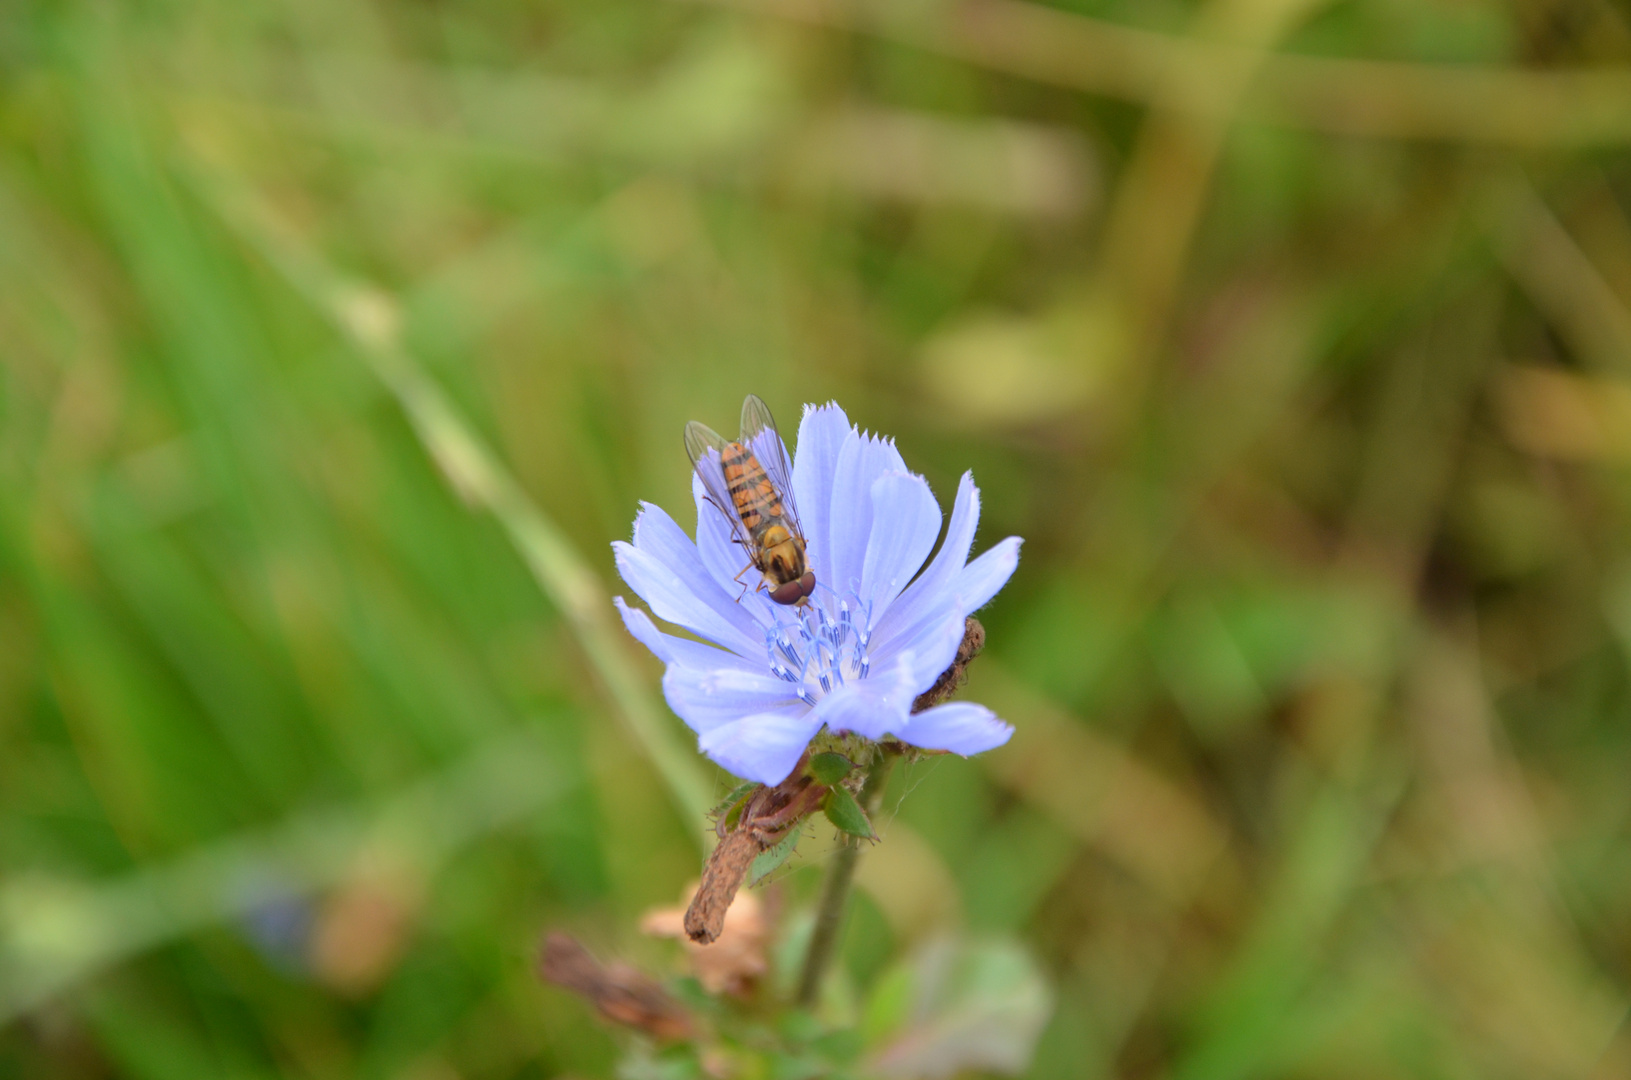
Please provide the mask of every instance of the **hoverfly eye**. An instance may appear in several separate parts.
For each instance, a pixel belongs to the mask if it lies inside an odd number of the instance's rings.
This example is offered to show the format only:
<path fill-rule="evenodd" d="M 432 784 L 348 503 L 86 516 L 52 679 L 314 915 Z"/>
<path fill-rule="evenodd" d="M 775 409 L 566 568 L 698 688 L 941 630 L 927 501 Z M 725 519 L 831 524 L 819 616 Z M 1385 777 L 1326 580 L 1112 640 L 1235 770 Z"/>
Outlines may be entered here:
<path fill-rule="evenodd" d="M 798 603 L 807 594 L 802 591 L 802 580 L 784 583 L 769 592 L 770 598 L 775 602 L 782 605 L 792 605 Z"/>
<path fill-rule="evenodd" d="M 815 576 L 812 571 L 806 571 L 802 576 L 797 583 L 801 596 L 807 597 L 813 594 L 816 583 Z"/>

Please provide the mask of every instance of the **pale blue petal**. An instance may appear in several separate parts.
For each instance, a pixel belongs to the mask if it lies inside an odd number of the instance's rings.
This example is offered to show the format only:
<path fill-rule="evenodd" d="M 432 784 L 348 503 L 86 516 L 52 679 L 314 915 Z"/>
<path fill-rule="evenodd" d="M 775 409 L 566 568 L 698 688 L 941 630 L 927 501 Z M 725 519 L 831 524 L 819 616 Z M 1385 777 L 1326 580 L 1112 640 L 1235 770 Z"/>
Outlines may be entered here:
<path fill-rule="evenodd" d="M 873 484 L 886 473 L 908 471 L 893 443 L 883 438 L 851 431 L 840 449 L 835 471 L 829 528 L 828 586 L 840 596 L 859 589 L 864 562 L 873 521 L 873 505 L 869 495 Z"/>
<path fill-rule="evenodd" d="M 975 703 L 957 702 L 937 706 L 911 716 L 904 730 L 895 732 L 898 737 L 911 745 L 926 749 L 946 750 L 965 756 L 976 754 L 1005 744 L 1013 734 L 1013 727 L 999 719 L 991 710 Z"/>
<path fill-rule="evenodd" d="M 875 635 L 879 641 L 889 641 L 903 629 L 917 624 L 929 609 L 941 602 L 952 581 L 966 564 L 980 516 L 980 496 L 969 472 L 962 476 L 945 538 L 930 564 L 886 610 L 874 609 Z"/>
<path fill-rule="evenodd" d="M 822 699 L 818 704 L 816 714 L 835 731 L 848 731 L 873 739 L 882 738 L 887 732 L 904 725 L 907 712 L 896 703 L 880 696 L 874 678 L 859 682 L 851 683 Z"/>
<path fill-rule="evenodd" d="M 750 657 L 763 649 L 761 633 L 758 642 L 752 639 L 719 609 L 724 607 L 700 601 L 689 586 L 673 568 L 628 544 L 614 541 L 613 548 L 619 573 L 627 583 L 646 603 L 657 617 L 725 647 L 745 657 Z M 718 590 L 711 580 L 706 583 L 709 589 Z"/>
<path fill-rule="evenodd" d="M 695 544 L 662 508 L 644 503 L 634 525 L 632 552 L 614 543 L 620 573 L 627 565 L 641 580 L 631 580 L 625 571 L 623 576 L 658 617 L 684 627 L 704 637 L 751 657 L 762 644 L 763 630 L 748 611 L 742 608 L 715 580 L 702 561 Z M 661 597 L 661 604 L 645 591 L 648 587 Z"/>
<path fill-rule="evenodd" d="M 662 634 L 643 611 L 630 607 L 621 596 L 613 597 L 613 602 L 624 622 L 626 628 L 639 642 L 647 647 L 664 664 L 676 662 L 670 643 L 679 639 Z"/>
<path fill-rule="evenodd" d="M 713 760 L 737 776 L 769 785 L 778 784 L 790 774 L 810 740 L 820 730 L 821 722 L 807 713 L 798 716 L 788 712 L 749 715 L 701 734 L 698 746 Z"/>
<path fill-rule="evenodd" d="M 1017 567 L 1021 537 L 1008 537 L 968 564 L 957 576 L 951 588 L 958 597 L 966 613 L 971 613 L 988 603 L 1006 583 Z"/>
<path fill-rule="evenodd" d="M 801 528 L 807 543 L 807 558 L 818 579 L 824 581 L 830 569 L 830 523 L 833 499 L 833 484 L 840 449 L 853 430 L 844 412 L 834 403 L 821 406 L 807 406 L 801 421 L 793 465 L 794 498 Z"/>
<path fill-rule="evenodd" d="M 965 632 L 964 608 L 955 594 L 947 591 L 938 596 L 936 605 L 925 610 L 916 624 L 899 628 L 886 640 L 875 640 L 870 652 L 875 667 L 893 665 L 901 655 L 910 656 L 916 677 L 918 693 L 927 688 L 952 663 Z"/>
<path fill-rule="evenodd" d="M 918 691 L 927 690 L 942 673 L 952 665 L 966 633 L 966 620 L 953 605 L 943 618 L 932 618 L 926 621 L 923 630 L 904 644 L 902 655 L 910 658 Z"/>
<path fill-rule="evenodd" d="M 663 662 L 707 670 L 722 667 L 730 667 L 742 670 L 763 671 L 765 667 L 763 660 L 749 660 L 729 651 L 705 643 L 662 633 L 643 610 L 631 607 L 620 597 L 615 597 L 614 602 L 629 632 Z"/>
<path fill-rule="evenodd" d="M 884 670 L 874 669 L 868 679 L 851 681 L 817 701 L 813 715 L 834 731 L 851 731 L 872 739 L 881 738 L 885 733 L 904 727 L 913 699 L 920 688 L 914 686 L 916 674 L 910 654 L 904 654 Z"/>
<path fill-rule="evenodd" d="M 693 475 L 693 491 L 697 506 L 697 549 L 704 565 L 726 595 L 746 611 L 755 622 L 763 626 L 775 623 L 774 605 L 765 592 L 757 589 L 763 577 L 753 565 L 745 547 L 732 541 L 731 526 L 722 513 L 706 500 L 706 493 L 700 480 Z"/>
<path fill-rule="evenodd" d="M 701 669 L 674 664 L 668 667 L 663 678 L 664 694 L 674 712 L 694 730 L 703 733 L 750 714 L 787 711 L 805 713 L 811 708 L 798 699 L 793 685 L 764 671 L 754 672 L 736 668 Z"/>
<path fill-rule="evenodd" d="M 939 534 L 942 519 L 941 512 L 926 481 L 922 477 L 906 473 L 887 473 L 873 483 L 870 493 L 873 510 L 873 523 L 864 558 L 859 595 L 863 605 L 870 603 L 874 613 L 884 611 L 923 565 Z"/>

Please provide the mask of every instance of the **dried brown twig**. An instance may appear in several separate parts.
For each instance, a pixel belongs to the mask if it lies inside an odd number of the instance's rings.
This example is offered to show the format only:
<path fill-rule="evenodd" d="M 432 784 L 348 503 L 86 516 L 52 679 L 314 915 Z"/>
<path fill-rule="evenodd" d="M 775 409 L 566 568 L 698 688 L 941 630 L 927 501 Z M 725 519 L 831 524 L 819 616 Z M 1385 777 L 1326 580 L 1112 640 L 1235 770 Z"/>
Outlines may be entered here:
<path fill-rule="evenodd" d="M 643 1031 L 655 1038 L 666 1041 L 679 1041 L 694 1038 L 698 1031 L 691 1014 L 654 979 L 629 965 L 618 963 L 602 966 L 580 942 L 563 933 L 555 932 L 547 937 L 538 963 L 541 978 L 585 997 L 607 1020 Z"/>
<path fill-rule="evenodd" d="M 807 751 L 787 779 L 774 787 L 761 787 L 747 798 L 734 827 L 726 832 L 726 817 L 722 816 L 718 826 L 722 840 L 705 863 L 701 883 L 686 913 L 685 928 L 689 939 L 706 945 L 717 938 L 729 908 L 757 855 L 778 843 L 819 805 L 829 789 L 806 774 Z"/>

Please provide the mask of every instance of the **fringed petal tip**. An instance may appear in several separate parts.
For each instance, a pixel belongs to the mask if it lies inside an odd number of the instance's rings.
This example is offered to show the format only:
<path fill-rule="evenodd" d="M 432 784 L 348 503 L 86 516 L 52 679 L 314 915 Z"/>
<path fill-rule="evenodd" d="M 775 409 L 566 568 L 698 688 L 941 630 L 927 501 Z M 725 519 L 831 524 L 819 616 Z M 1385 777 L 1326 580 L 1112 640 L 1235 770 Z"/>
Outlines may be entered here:
<path fill-rule="evenodd" d="M 819 414 L 834 414 L 843 421 L 845 425 L 849 426 L 848 418 L 841 406 L 834 400 L 830 400 L 824 403 L 804 403 L 801 414 L 801 422 Z"/>
<path fill-rule="evenodd" d="M 1007 744 L 1015 729 L 997 717 L 989 708 L 973 703 L 955 702 L 937 706 L 911 716 L 903 732 L 895 733 L 904 741 L 919 748 L 949 751 L 967 757 Z"/>
<path fill-rule="evenodd" d="M 1011 536 L 1003 540 L 966 565 L 951 583 L 951 588 L 961 602 L 966 613 L 971 613 L 983 607 L 1003 588 L 1017 567 L 1022 538 Z"/>

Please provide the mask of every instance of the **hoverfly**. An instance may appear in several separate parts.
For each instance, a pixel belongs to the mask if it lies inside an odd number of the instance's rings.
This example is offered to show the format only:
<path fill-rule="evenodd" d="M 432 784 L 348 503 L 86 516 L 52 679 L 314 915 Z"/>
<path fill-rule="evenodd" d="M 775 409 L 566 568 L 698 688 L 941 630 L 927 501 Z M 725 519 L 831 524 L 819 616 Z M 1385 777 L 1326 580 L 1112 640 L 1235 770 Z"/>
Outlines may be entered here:
<path fill-rule="evenodd" d="M 740 439 L 732 443 L 696 420 L 686 424 L 684 444 L 710 501 L 729 521 L 733 541 L 743 547 L 753 568 L 759 569 L 763 579 L 757 588 L 768 588 L 770 599 L 781 605 L 802 605 L 815 588 L 815 576 L 806 565 L 806 546 L 792 499 L 791 470 L 783 443 L 769 409 L 760 398 L 749 393 L 742 406 Z"/>

